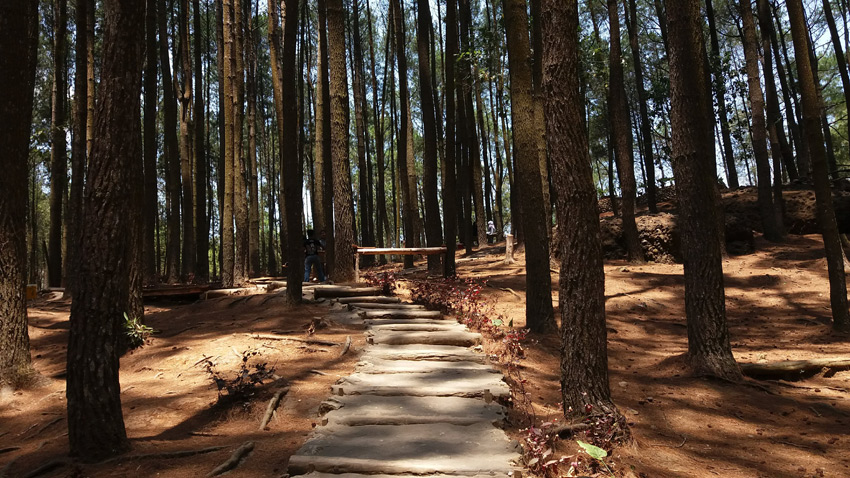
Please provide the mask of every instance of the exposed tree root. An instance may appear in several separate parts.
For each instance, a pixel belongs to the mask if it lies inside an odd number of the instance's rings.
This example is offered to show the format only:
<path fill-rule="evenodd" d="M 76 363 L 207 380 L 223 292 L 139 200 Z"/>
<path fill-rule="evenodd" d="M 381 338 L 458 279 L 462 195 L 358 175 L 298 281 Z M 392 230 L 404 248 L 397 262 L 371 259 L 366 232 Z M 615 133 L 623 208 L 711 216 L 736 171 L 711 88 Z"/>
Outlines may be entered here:
<path fill-rule="evenodd" d="M 304 339 L 292 337 L 284 337 L 275 335 L 265 334 L 251 334 L 247 334 L 247 336 L 257 339 L 278 340 L 285 340 L 298 342 L 305 343 L 311 345 L 338 346 L 341 344 L 333 342 L 321 340 L 313 339 Z"/>
<path fill-rule="evenodd" d="M 235 450 L 227 460 L 213 470 L 207 475 L 208 477 L 217 476 L 236 468 L 251 452 L 254 448 L 255 444 L 251 441 L 248 441 Z"/>
<path fill-rule="evenodd" d="M 259 430 L 265 430 L 280 402 L 282 398 L 291 388 L 287 386 L 282 388 L 277 391 L 269 402 L 268 406 L 259 426 Z"/>
<path fill-rule="evenodd" d="M 117 456 L 104 461 L 101 464 L 113 463 L 114 462 L 135 460 L 156 459 L 170 459 L 187 457 L 214 452 L 227 447 L 225 446 L 215 446 L 205 448 L 189 450 L 182 450 L 170 452 L 164 452 L 130 455 Z"/>
<path fill-rule="evenodd" d="M 52 460 L 23 476 L 23 478 L 35 478 L 42 475 L 61 467 L 67 465 L 67 462 L 63 460 Z M 6 475 L 0 475 L 1 477 Z"/>
<path fill-rule="evenodd" d="M 786 361 L 767 363 L 763 364 L 759 363 L 741 364 L 741 369 L 744 375 L 760 379 L 781 380 L 798 380 L 812 376 L 826 369 L 826 375 L 829 376 L 836 371 L 850 369 L 850 358 L 843 358 L 841 359 L 821 359 Z"/>
<path fill-rule="evenodd" d="M 345 343 L 341 352 L 340 353 L 339 357 L 341 357 L 345 355 L 349 350 L 351 346 L 351 336 L 347 336 L 346 339 Z"/>

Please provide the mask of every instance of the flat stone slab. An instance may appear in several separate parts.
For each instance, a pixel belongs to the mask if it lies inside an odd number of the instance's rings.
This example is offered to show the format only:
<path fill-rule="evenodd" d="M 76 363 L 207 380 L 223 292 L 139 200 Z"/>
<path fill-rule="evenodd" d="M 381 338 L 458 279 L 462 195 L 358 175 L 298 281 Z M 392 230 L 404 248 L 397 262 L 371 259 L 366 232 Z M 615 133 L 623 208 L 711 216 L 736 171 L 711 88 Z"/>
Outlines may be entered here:
<path fill-rule="evenodd" d="M 369 296 L 341 297 L 334 300 L 339 303 L 343 304 L 354 303 L 373 303 L 396 304 L 400 304 L 401 299 L 397 297 L 385 296 L 379 296 L 371 295 Z"/>
<path fill-rule="evenodd" d="M 490 474 L 470 475 L 392 475 L 380 474 L 368 475 L 352 473 L 344 473 L 338 474 L 328 473 L 312 472 L 305 475 L 300 475 L 304 478 L 494 478 L 494 475 Z"/>
<path fill-rule="evenodd" d="M 364 324 L 369 325 L 406 324 L 428 324 L 432 325 L 437 324 L 457 324 L 458 322 L 444 318 L 436 319 L 407 319 L 385 318 L 371 318 L 367 319 L 361 319 Z"/>
<path fill-rule="evenodd" d="M 473 425 L 479 423 L 497 424 L 503 422 L 505 415 L 505 408 L 495 402 L 487 403 L 483 399 L 452 397 L 428 397 L 353 395 L 354 396 L 334 397 L 328 400 L 336 408 L 325 415 L 328 426 L 342 425 L 353 426 L 378 425 L 402 425 L 436 423 L 445 423 L 459 425 Z"/>
<path fill-rule="evenodd" d="M 348 304 L 349 311 L 357 308 L 361 309 L 374 310 L 427 310 L 424 306 L 412 304 L 390 303 L 384 303 L 352 302 Z"/>
<path fill-rule="evenodd" d="M 314 472 L 339 474 L 343 473 L 376 474 L 432 474 L 469 475 L 492 474 L 504 477 L 512 469 L 511 462 L 519 460 L 519 455 L 503 431 L 488 424 L 464 426 L 445 424 L 417 424 L 400 426 L 388 425 L 375 425 L 351 427 L 341 426 L 318 427 L 304 446 L 290 458 L 288 472 L 292 475 Z"/>
<path fill-rule="evenodd" d="M 467 361 L 428 361 L 406 360 L 390 360 L 375 359 L 368 361 L 362 361 L 358 363 L 357 371 L 362 373 L 379 374 L 410 373 L 428 373 L 440 371 L 459 371 L 474 370 L 496 374 L 500 372 L 491 366 L 477 362 Z"/>
<path fill-rule="evenodd" d="M 444 315 L 439 311 L 417 310 L 367 310 L 360 313 L 365 318 L 429 318 L 433 319 L 442 317 Z"/>
<path fill-rule="evenodd" d="M 420 345 L 422 344 L 392 346 L 379 344 L 366 347 L 362 356 L 362 360 L 367 361 L 378 359 L 391 360 L 427 360 L 454 361 L 472 361 L 482 363 L 486 363 L 486 358 L 482 353 L 477 353 L 470 348 L 454 346 L 434 345 Z"/>
<path fill-rule="evenodd" d="M 480 334 L 462 330 L 448 331 L 389 331 L 371 331 L 367 332 L 367 342 L 371 344 L 401 345 L 418 344 L 460 346 L 471 346 L 479 344 L 482 339 Z"/>
<path fill-rule="evenodd" d="M 366 325 L 368 329 L 375 332 L 399 331 L 420 332 L 464 332 L 468 329 L 462 324 L 449 321 L 435 321 L 423 322 L 397 321 L 392 323 L 370 323 Z"/>
<path fill-rule="evenodd" d="M 428 396 L 481 397 L 489 398 L 510 396 L 510 390 L 507 384 L 501 380 L 501 375 L 479 370 L 463 369 L 441 370 L 428 373 L 396 373 L 386 374 L 357 372 L 341 380 L 332 387 L 332 392 L 337 396 L 352 395 L 374 395 L 393 396 L 397 395 Z"/>
<path fill-rule="evenodd" d="M 315 298 L 319 298 L 323 297 L 328 298 L 347 297 L 374 296 L 380 294 L 383 289 L 376 287 L 353 287 L 330 285 L 318 285 L 313 288 Z"/>

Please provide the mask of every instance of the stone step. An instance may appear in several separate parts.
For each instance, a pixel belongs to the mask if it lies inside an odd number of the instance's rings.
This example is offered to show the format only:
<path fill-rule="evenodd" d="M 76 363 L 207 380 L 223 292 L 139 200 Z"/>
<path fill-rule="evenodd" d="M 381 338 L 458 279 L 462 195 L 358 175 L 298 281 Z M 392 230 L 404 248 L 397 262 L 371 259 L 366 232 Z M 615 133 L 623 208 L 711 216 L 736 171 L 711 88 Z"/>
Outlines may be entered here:
<path fill-rule="evenodd" d="M 438 345 L 420 345 L 422 344 L 392 346 L 379 344 L 366 347 L 360 360 L 369 361 L 378 359 L 391 360 L 425 360 L 454 361 L 470 361 L 482 363 L 486 363 L 486 359 L 485 355 L 476 352 L 470 348 L 465 347 Z"/>
<path fill-rule="evenodd" d="M 425 319 L 407 319 L 385 318 L 377 318 L 361 319 L 364 324 L 368 326 L 371 325 L 382 325 L 405 324 L 443 324 L 441 325 L 450 324 L 457 324 L 456 320 L 450 319 L 443 317 L 444 318 L 432 319 L 429 318 Z"/>
<path fill-rule="evenodd" d="M 369 474 L 404 474 L 421 475 L 432 474 L 468 476 L 472 475 L 491 474 L 504 477 L 511 469 L 510 463 L 520 460 L 516 445 L 507 439 L 505 433 L 489 424 L 463 426 L 440 423 L 436 424 L 345 426 L 318 427 L 307 442 L 290 458 L 288 471 L 292 476 L 312 472 L 340 474 L 348 473 Z"/>
<path fill-rule="evenodd" d="M 461 330 L 451 331 L 367 331 L 367 342 L 371 344 L 402 345 L 416 344 L 437 345 L 460 346 L 472 346 L 477 345 L 481 342 L 482 338 L 480 334 Z"/>
<path fill-rule="evenodd" d="M 353 302 L 348 304 L 349 310 L 359 309 L 374 310 L 427 310 L 424 306 L 412 304 L 390 303 L 373 303 Z"/>
<path fill-rule="evenodd" d="M 340 304 L 359 303 L 371 303 L 394 304 L 398 304 L 402 301 L 398 297 L 369 295 L 369 296 L 340 297 L 334 300 Z"/>
<path fill-rule="evenodd" d="M 474 370 L 496 374 L 500 372 L 489 365 L 476 362 L 468 361 L 430 361 L 408 360 L 391 360 L 374 359 L 367 361 L 361 361 L 357 366 L 357 371 L 362 373 L 377 374 L 414 373 L 428 373 L 442 371 L 459 371 Z"/>
<path fill-rule="evenodd" d="M 393 475 L 379 474 L 369 475 L 353 473 L 342 473 L 338 474 L 328 473 L 312 472 L 305 475 L 300 475 L 304 478 L 496 478 L 491 474 L 469 475 Z"/>
<path fill-rule="evenodd" d="M 481 399 L 453 397 L 428 397 L 353 395 L 329 398 L 322 406 L 333 409 L 325 415 L 328 426 L 342 425 L 353 426 L 378 425 L 403 425 L 433 423 L 443 423 L 459 425 L 472 425 L 478 423 L 498 424 L 503 421 L 506 413 L 504 407 L 494 402 L 488 403 Z"/>
<path fill-rule="evenodd" d="M 365 373 L 357 372 L 339 381 L 331 387 L 334 395 L 372 395 L 393 396 L 398 395 L 421 396 L 442 396 L 499 398 L 510 396 L 510 390 L 506 383 L 501 380 L 501 375 L 473 369 L 457 369 L 453 370 L 440 370 L 427 373 Z"/>
<path fill-rule="evenodd" d="M 417 310 L 368 310 L 360 312 L 364 319 L 375 318 L 425 318 L 429 318 L 433 319 L 440 318 L 444 315 L 439 311 Z"/>
<path fill-rule="evenodd" d="M 377 287 L 354 287 L 330 285 L 319 285 L 312 288 L 313 289 L 315 298 L 330 298 L 351 297 L 374 296 L 382 293 L 382 289 Z"/>
<path fill-rule="evenodd" d="M 449 321 L 439 321 L 419 322 L 401 321 L 392 323 L 371 323 L 367 324 L 367 329 L 376 332 L 398 331 L 419 332 L 464 332 L 468 329 L 462 324 Z"/>

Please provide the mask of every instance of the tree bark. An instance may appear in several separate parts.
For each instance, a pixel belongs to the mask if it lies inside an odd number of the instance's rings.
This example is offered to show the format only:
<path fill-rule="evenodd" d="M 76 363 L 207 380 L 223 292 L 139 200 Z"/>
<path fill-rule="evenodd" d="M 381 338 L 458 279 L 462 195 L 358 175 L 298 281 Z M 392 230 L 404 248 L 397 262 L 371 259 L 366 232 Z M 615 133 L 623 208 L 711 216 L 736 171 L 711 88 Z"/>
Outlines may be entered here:
<path fill-rule="evenodd" d="M 672 159 L 678 197 L 684 259 L 685 296 L 688 336 L 688 352 L 686 357 L 695 373 L 737 380 L 741 378 L 741 373 L 732 354 L 726 322 L 725 299 L 715 190 L 713 120 L 709 115 L 710 91 L 707 81 L 703 39 L 698 0 L 683 0 L 667 4 L 671 90 L 671 120 L 673 127 L 673 144 Z"/>
<path fill-rule="evenodd" d="M 180 248 L 180 214 L 181 168 L 177 132 L 177 113 L 176 84 L 173 80 L 168 47 L 168 25 L 167 18 L 168 12 L 165 0 L 159 0 L 157 12 L 159 27 L 159 49 L 163 90 L 163 104 L 164 154 L 166 169 L 165 179 L 166 195 L 167 236 L 166 245 L 166 281 L 173 284 L 179 280 Z"/>
<path fill-rule="evenodd" d="M 333 201 L 334 194 L 333 183 L 333 164 L 331 152 L 331 105 L 330 98 L 327 14 L 327 0 L 317 0 L 318 18 L 317 33 L 318 37 L 316 94 L 315 145 L 315 165 L 316 173 L 315 190 L 317 209 L 314 213 L 314 227 L 317 231 L 319 238 L 326 237 L 326 261 L 330 269 L 326 274 L 332 274 L 335 260 L 334 214 Z"/>
<path fill-rule="evenodd" d="M 234 135 L 238 133 L 234 126 L 233 90 L 234 62 L 232 58 L 234 53 L 233 38 L 234 34 L 233 13 L 235 0 L 223 0 L 222 9 L 222 40 L 218 50 L 223 51 L 222 64 L 222 72 L 220 86 L 220 95 L 223 99 L 223 115 L 224 135 L 221 139 L 221 146 L 223 159 L 222 170 L 218 173 L 223 176 L 222 212 L 221 216 L 222 226 L 222 240 L 221 253 L 222 259 L 221 272 L 222 286 L 227 287 L 233 287 L 237 282 L 234 276 L 235 259 L 234 254 L 234 155 Z"/>
<path fill-rule="evenodd" d="M 348 88 L 347 83 L 345 36 L 345 18 L 342 0 L 327 0 L 327 18 L 328 52 L 330 71 L 330 84 L 331 156 L 333 168 L 333 186 L 334 202 L 333 206 L 334 228 L 334 281 L 339 282 L 348 282 L 354 280 L 354 231 L 352 205 L 352 195 L 349 156 Z"/>
<path fill-rule="evenodd" d="M 53 78 L 51 132 L 50 189 L 50 218 L 48 242 L 48 284 L 52 287 L 63 286 L 63 215 L 67 184 L 66 118 L 67 74 L 67 0 L 54 0 L 53 11 Z"/>
<path fill-rule="evenodd" d="M 718 107 L 718 113 L 720 124 L 723 153 L 726 169 L 726 174 L 729 187 L 733 189 L 739 187 L 739 181 L 735 161 L 728 118 L 728 109 L 726 103 L 726 79 L 722 70 L 718 36 L 713 6 L 713 0 L 706 0 L 706 16 L 708 20 L 711 47 L 710 66 L 714 79 L 713 87 Z"/>
<path fill-rule="evenodd" d="M 759 71 L 758 43 L 754 19 L 750 0 L 739 0 L 739 10 L 743 24 L 743 39 L 748 85 L 748 90 L 752 116 L 751 132 L 757 171 L 757 182 L 758 202 L 763 230 L 764 238 L 772 242 L 780 241 L 784 235 L 783 231 L 779 229 L 773 196 L 771 176 L 767 147 L 767 126 L 765 118 L 765 106 Z"/>
<path fill-rule="evenodd" d="M 296 44 L 299 10 L 299 0 L 284 0 L 283 53 L 281 59 L 283 102 L 283 133 L 280 147 L 282 176 L 281 181 L 285 207 L 284 217 L 287 225 L 286 249 L 281 256 L 287 258 L 287 301 L 292 304 L 300 303 L 302 296 L 301 288 L 304 272 L 302 229 L 302 183 L 303 172 L 298 154 L 298 118 L 296 94 Z"/>
<path fill-rule="evenodd" d="M 70 239 L 67 243 L 67 253 L 65 257 L 66 292 L 73 294 L 75 283 L 78 255 L 76 251 L 78 245 L 79 225 L 82 212 L 82 203 L 84 184 L 86 159 L 87 107 L 88 88 L 87 77 L 87 68 L 81 67 L 87 64 L 87 47 L 88 11 L 90 0 L 77 0 L 75 7 L 76 40 L 75 45 L 75 67 L 74 87 L 72 153 L 72 167 L 70 195 L 67 209 L 68 215 L 68 221 L 67 234 Z"/>
<path fill-rule="evenodd" d="M 194 68 L 195 72 L 194 133 L 195 192 L 195 245 L 196 249 L 195 268 L 195 280 L 199 283 L 205 283 L 209 281 L 209 238 L 210 220 L 206 206 L 209 169 L 205 142 L 206 136 L 205 105 L 202 63 L 202 33 L 201 22 L 202 14 L 200 0 L 193 0 L 194 10 Z"/>
<path fill-rule="evenodd" d="M 649 118 L 647 106 L 647 96 L 644 85 L 642 57 L 639 40 L 639 29 L 636 0 L 629 0 L 629 7 L 626 11 L 626 15 L 634 68 L 635 82 L 637 87 L 640 121 L 640 128 L 642 136 L 643 150 L 643 161 L 646 174 L 646 195 L 649 213 L 657 213 L 657 189 L 655 177 L 655 165 L 653 147 L 653 128 Z"/>
<path fill-rule="evenodd" d="M 157 161 L 158 151 L 157 113 L 158 93 L 157 26 L 157 0 L 147 0 L 145 27 L 145 47 L 146 55 L 144 75 L 143 151 L 144 159 L 144 188 L 142 209 L 144 218 L 143 261 L 145 282 L 152 284 L 159 282 L 157 266 L 157 239 L 156 222 L 158 211 Z"/>
<path fill-rule="evenodd" d="M 842 87 L 847 111 L 850 111 L 850 75 L 848 72 L 847 60 L 844 54 L 832 11 L 830 4 L 828 0 L 823 0 L 824 15 L 829 29 L 835 54 L 835 58 L 842 84 Z M 848 138 L 850 138 L 850 121 L 845 121 L 847 128 Z"/>
<path fill-rule="evenodd" d="M 456 141 L 455 70 L 456 60 L 458 53 L 458 39 L 455 0 L 448 0 L 446 4 L 446 50 L 444 95 L 446 103 L 445 114 L 445 161 L 444 172 L 442 176 L 443 221 L 445 241 L 447 246 L 446 261 L 444 265 L 444 274 L 448 277 L 454 276 L 456 271 L 455 260 L 458 233 L 457 212 L 457 178 L 454 173 L 456 169 Z"/>
<path fill-rule="evenodd" d="M 28 191 L 29 143 L 32 121 L 38 38 L 38 0 L 27 0 L 0 3 L 0 51 L 5 52 L 0 58 L 0 118 L 0 180 L 0 245 L 0 301 L 0 384 L 15 386 L 22 385 L 34 373 L 31 362 L 25 295 L 27 255 L 26 248 L 26 224 Z"/>
<path fill-rule="evenodd" d="M 526 253 L 526 326 L 535 333 L 547 333 L 556 330 L 551 297 L 551 279 L 549 263 L 549 247 L 546 212 L 541 206 L 543 199 L 536 142 L 537 129 L 534 123 L 534 108 L 531 84 L 530 47 L 526 26 L 528 22 L 524 0 L 504 0 L 504 15 L 507 40 L 511 89 L 511 109 L 516 159 L 516 186 L 514 190 L 519 194 L 522 212 L 519 218 L 525 235 Z"/>
<path fill-rule="evenodd" d="M 249 245 L 248 182 L 247 178 L 248 166 L 244 150 L 243 131 L 245 119 L 245 85 L 244 81 L 245 71 L 245 14 L 246 0 L 235 0 L 233 21 L 234 25 L 233 66 L 233 110 L 234 132 L 233 138 L 234 146 L 234 185 L 233 204 L 235 223 L 235 242 L 234 283 L 241 285 L 249 278 Z"/>
<path fill-rule="evenodd" d="M 181 81 L 182 87 L 179 95 L 180 113 L 180 137 L 181 177 L 182 187 L 181 191 L 182 245 L 181 276 L 184 281 L 193 280 L 196 260 L 195 245 L 193 180 L 192 175 L 193 168 L 192 161 L 193 142 L 191 136 L 193 118 L 192 107 L 192 68 L 190 51 L 189 28 L 189 0 L 180 0 L 178 27 L 180 58 L 182 69 Z"/>
<path fill-rule="evenodd" d="M 351 18 L 352 62 L 351 66 L 353 79 L 352 83 L 355 111 L 355 132 L 357 140 L 356 144 L 358 164 L 358 210 L 360 218 L 361 243 L 366 246 L 374 246 L 374 239 L 371 227 L 371 216 L 370 160 L 368 156 L 369 141 L 367 127 L 367 114 L 364 66 L 360 28 L 360 9 L 358 0 L 353 0 L 352 5 Z M 363 267 L 371 267 L 374 263 L 374 256 L 361 256 L 360 260 Z"/>
<path fill-rule="evenodd" d="M 576 1 L 543 0 L 543 89 L 546 111 L 546 123 L 553 180 L 558 191 L 556 207 L 559 225 L 569 224 L 569 227 L 559 227 L 557 232 L 562 251 L 559 301 L 561 314 L 561 387 L 564 411 L 567 417 L 617 412 L 610 395 L 607 356 L 607 332 L 605 320 L 604 275 L 599 228 L 597 198 L 593 183 L 582 111 L 583 98 L 579 94 L 579 73 L 578 7 Z"/>
<path fill-rule="evenodd" d="M 821 108 L 811 63 L 807 61 L 797 61 L 797 67 L 802 97 L 804 131 L 808 139 L 813 179 L 816 197 L 816 206 L 818 222 L 821 229 L 827 261 L 830 290 L 830 298 L 833 320 L 833 328 L 838 331 L 850 331 L 850 312 L 848 306 L 843 254 L 835 216 L 822 131 L 820 127 L 821 115 Z M 806 58 L 809 53 L 807 42 L 808 33 L 801 0 L 786 0 L 796 58 Z"/>
<path fill-rule="evenodd" d="M 141 164 L 140 141 L 127 141 L 138 133 L 141 89 L 142 47 L 145 3 L 107 0 L 105 4 L 104 34 L 100 97 L 97 107 L 94 141 L 87 176 L 88 192 L 85 201 L 80 248 L 81 259 L 78 280 L 78 297 L 72 302 L 71 311 L 67 372 L 68 426 L 71 455 L 86 461 L 96 461 L 127 451 L 129 444 L 124 427 L 120 396 L 118 351 L 129 298 L 131 245 L 115 238 L 129 237 L 132 230 L 132 214 L 127 214 L 134 206 L 133 180 L 132 163 Z"/>
<path fill-rule="evenodd" d="M 622 197 L 621 212 L 626 251 L 630 262 L 641 263 L 645 260 L 635 220 L 636 184 L 634 174 L 634 157 L 631 124 L 624 82 L 621 56 L 619 10 L 617 0 L 608 0 L 609 32 L 610 51 L 609 56 L 609 88 L 608 93 L 609 119 L 616 155 L 617 169 Z"/>
<path fill-rule="evenodd" d="M 260 204 L 258 186 L 257 144 L 257 85 L 258 69 L 257 44 L 255 20 L 260 12 L 253 12 L 248 15 L 245 34 L 246 68 L 247 124 L 248 134 L 247 183 L 248 201 L 248 254 L 249 276 L 255 277 L 261 273 L 260 226 Z M 250 2 L 246 3 L 250 9 Z"/>
<path fill-rule="evenodd" d="M 417 0 L 417 42 L 419 61 L 419 70 L 421 109 L 424 131 L 423 182 L 423 192 L 425 200 L 425 226 L 426 242 L 428 247 L 436 247 L 441 245 L 442 241 L 437 185 L 437 176 L 438 168 L 437 149 L 436 116 L 432 86 L 432 78 L 429 35 L 431 31 L 431 21 L 430 6 L 428 0 Z M 431 254 L 428 258 L 428 269 L 431 274 L 440 274 L 440 256 Z"/>

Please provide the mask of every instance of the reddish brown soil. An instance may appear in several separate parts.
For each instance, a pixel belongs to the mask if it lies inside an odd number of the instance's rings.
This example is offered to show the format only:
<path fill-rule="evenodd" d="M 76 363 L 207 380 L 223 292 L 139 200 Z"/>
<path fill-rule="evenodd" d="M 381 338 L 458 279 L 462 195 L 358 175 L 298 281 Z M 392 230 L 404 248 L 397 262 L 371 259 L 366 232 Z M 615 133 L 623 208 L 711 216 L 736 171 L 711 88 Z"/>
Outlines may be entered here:
<path fill-rule="evenodd" d="M 614 451 L 619 476 L 761 478 L 788 477 L 850 477 L 850 371 L 839 372 L 830 378 L 819 376 L 796 382 L 746 381 L 745 385 L 689 376 L 677 358 L 688 349 L 684 314 L 682 265 L 669 264 L 631 265 L 621 261 L 608 261 L 605 266 L 611 391 L 615 402 L 630 424 L 634 443 Z M 757 253 L 724 260 L 728 320 L 734 355 L 739 362 L 760 362 L 849 356 L 850 337 L 834 334 L 830 328 L 829 294 L 825 260 L 819 236 L 791 236 L 786 244 L 776 245 L 757 239 Z M 537 424 L 561 417 L 557 337 L 537 337 L 522 365 Z M 487 295 L 495 301 L 498 312 L 514 320 L 515 327 L 524 325 L 524 303 L 508 290 L 522 291 L 525 279 L 522 262 L 504 266 L 501 255 L 493 253 L 462 264 L 460 274 L 488 280 Z M 563 440 L 555 452 L 570 456 L 579 450 L 571 440 Z M 557 274 L 553 274 L 553 303 L 557 309 Z M 519 413 L 513 414 L 517 429 L 523 421 Z M 518 439 L 523 437 L 521 430 L 514 430 Z"/>
<path fill-rule="evenodd" d="M 257 444 L 252 455 L 228 477 L 277 477 L 285 473 L 288 458 L 303 442 L 317 420 L 317 406 L 328 396 L 331 385 L 340 377 L 352 374 L 357 353 L 338 358 L 347 335 L 352 337 L 354 351 L 365 343 L 360 329 L 334 325 L 319 329 L 309 337 L 306 330 L 313 319 L 324 316 L 327 306 L 306 305 L 290 310 L 281 296 L 255 295 L 244 297 L 214 299 L 192 304 L 146 306 L 146 323 L 158 331 L 150 344 L 121 359 L 121 382 L 125 424 L 133 448 L 128 456 L 111 464 L 65 466 L 43 476 L 139 477 L 156 476 L 183 478 L 204 476 L 229 457 L 234 449 L 248 440 Z M 66 460 L 68 449 L 64 386 L 65 355 L 69 312 L 69 303 L 40 301 L 29 309 L 32 352 L 36 369 L 46 378 L 44 386 L 23 391 L 4 391 L 0 397 L 0 448 L 21 447 L 0 455 L 0 468 L 14 458 L 8 477 L 20 477 L 51 460 Z M 199 361 L 208 356 L 228 379 L 239 370 L 243 351 L 260 351 L 247 363 L 266 362 L 277 374 L 248 400 L 218 402 L 218 389 Z M 198 449 L 225 444 L 228 448 L 212 453 L 177 459 L 130 459 L 131 455 Z M 287 384 L 291 387 L 266 431 L 257 430 L 267 403 L 276 390 Z M 273 332 L 297 338 L 335 342 L 338 346 L 315 345 L 296 341 L 261 340 L 249 337 L 248 333 L 269 334 Z"/>
<path fill-rule="evenodd" d="M 613 452 L 617 477 L 726 477 L 730 478 L 817 477 L 850 478 L 850 372 L 840 372 L 828 379 L 821 375 L 798 382 L 755 382 L 736 384 L 689 376 L 676 359 L 687 348 L 681 265 L 651 264 L 636 266 L 616 261 L 606 263 L 606 288 L 609 335 L 610 380 L 614 401 L 630 423 L 634 442 Z M 205 475 L 245 441 L 256 441 L 256 450 L 230 477 L 280 476 L 285 472 L 288 458 L 303 442 L 316 420 L 316 409 L 335 380 L 352 372 L 357 354 L 338 359 L 339 347 L 307 345 L 297 342 L 257 340 L 244 335 L 249 332 L 289 331 L 294 337 L 307 338 L 304 327 L 327 310 L 323 305 L 305 305 L 292 310 L 265 295 L 246 298 L 226 298 L 186 305 L 162 305 L 147 307 L 148 323 L 160 332 L 149 345 L 122 359 L 122 396 L 126 424 L 135 454 L 229 446 L 225 450 L 181 459 L 123 459 L 110 465 L 68 465 L 44 476 L 140 477 L 145 476 L 191 477 Z M 741 363 L 847 356 L 849 338 L 831 333 L 826 268 L 819 236 L 792 236 L 787 243 L 776 246 L 757 239 L 757 253 L 725 260 L 728 315 L 734 354 Z M 41 301 L 29 309 L 34 363 L 48 383 L 43 387 L 13 392 L 3 390 L 0 400 L 0 468 L 14 458 L 10 476 L 21 476 L 51 459 L 66 459 L 67 449 L 63 373 L 69 304 Z M 523 325 L 524 264 L 504 265 L 500 251 L 493 246 L 459 262 L 459 275 L 489 280 L 484 295 L 519 328 Z M 557 337 L 533 337 L 522 365 L 536 424 L 560 417 Z M 222 371 L 238 371 L 241 351 L 260 350 L 260 360 L 274 366 L 280 379 L 259 390 L 253 401 L 216 406 L 217 390 L 202 366 L 192 365 L 208 355 Z M 285 382 L 293 386 L 267 431 L 256 431 L 269 396 Z M 317 339 L 341 343 L 351 334 L 356 350 L 364 343 L 358 329 L 334 325 L 316 332 Z M 520 409 L 512 412 L 509 433 L 521 441 L 526 423 Z M 574 455 L 577 449 L 572 440 L 563 440 L 556 446 L 556 454 Z M 557 274 L 553 275 L 554 301 L 557 305 Z M 21 449 L 2 452 L 7 446 Z"/>

